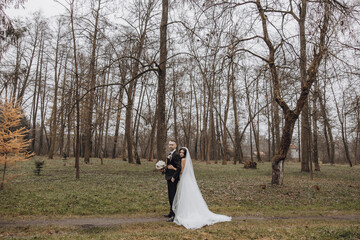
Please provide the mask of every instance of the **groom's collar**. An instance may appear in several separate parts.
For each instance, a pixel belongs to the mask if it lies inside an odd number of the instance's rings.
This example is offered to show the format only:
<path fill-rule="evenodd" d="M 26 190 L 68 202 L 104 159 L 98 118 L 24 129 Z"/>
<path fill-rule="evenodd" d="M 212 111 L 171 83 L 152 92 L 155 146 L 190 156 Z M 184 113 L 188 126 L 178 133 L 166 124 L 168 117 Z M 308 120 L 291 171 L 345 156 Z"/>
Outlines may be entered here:
<path fill-rule="evenodd" d="M 175 148 L 171 153 L 171 156 L 176 150 Z"/>

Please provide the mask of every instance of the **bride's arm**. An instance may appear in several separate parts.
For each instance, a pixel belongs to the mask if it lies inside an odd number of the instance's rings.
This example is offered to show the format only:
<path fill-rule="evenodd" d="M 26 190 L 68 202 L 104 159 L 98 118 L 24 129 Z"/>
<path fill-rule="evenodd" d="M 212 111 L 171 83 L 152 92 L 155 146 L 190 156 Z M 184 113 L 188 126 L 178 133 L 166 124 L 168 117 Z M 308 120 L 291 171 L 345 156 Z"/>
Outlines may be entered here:
<path fill-rule="evenodd" d="M 182 159 L 181 160 L 181 169 L 180 173 L 181 175 L 184 170 L 186 159 L 184 158 Z M 168 165 L 168 167 L 166 168 L 174 170 L 175 171 L 178 169 L 172 165 Z"/>
<path fill-rule="evenodd" d="M 183 171 L 185 166 L 186 159 L 184 158 L 182 158 L 181 163 L 181 170 L 180 174 L 182 174 Z M 168 165 L 168 169 L 171 169 L 175 171 L 178 169 L 171 165 Z"/>
<path fill-rule="evenodd" d="M 185 166 L 186 160 L 185 158 L 182 158 L 181 163 L 181 170 L 180 174 L 182 174 Z"/>

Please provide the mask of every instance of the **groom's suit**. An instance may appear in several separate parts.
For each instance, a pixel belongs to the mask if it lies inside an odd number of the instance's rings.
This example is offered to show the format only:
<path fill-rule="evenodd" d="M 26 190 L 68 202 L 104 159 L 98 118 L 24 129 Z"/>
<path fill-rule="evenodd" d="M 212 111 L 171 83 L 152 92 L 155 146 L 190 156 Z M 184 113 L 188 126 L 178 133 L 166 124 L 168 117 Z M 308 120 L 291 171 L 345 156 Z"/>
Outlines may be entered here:
<path fill-rule="evenodd" d="M 170 207 L 170 215 L 174 216 L 175 215 L 172 209 L 172 206 L 174 198 L 176 191 L 177 184 L 179 180 L 179 176 L 181 171 L 181 158 L 178 152 L 175 150 L 171 155 L 170 153 L 167 159 L 166 165 L 170 165 L 174 166 L 177 170 L 167 169 L 167 167 L 166 166 L 165 174 L 165 178 L 167 181 L 168 188 L 168 192 Z M 175 180 L 173 183 L 170 178 L 174 178 Z"/>

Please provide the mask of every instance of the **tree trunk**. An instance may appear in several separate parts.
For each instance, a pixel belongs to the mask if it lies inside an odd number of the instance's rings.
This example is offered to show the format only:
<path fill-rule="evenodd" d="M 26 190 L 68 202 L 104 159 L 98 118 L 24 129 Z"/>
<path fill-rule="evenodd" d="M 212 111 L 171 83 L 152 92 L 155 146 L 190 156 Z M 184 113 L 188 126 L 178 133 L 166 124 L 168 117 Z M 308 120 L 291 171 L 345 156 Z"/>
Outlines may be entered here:
<path fill-rule="evenodd" d="M 345 124 L 341 123 L 341 127 L 342 139 L 344 146 L 346 159 L 349 164 L 350 167 L 352 167 L 351 157 L 350 156 L 349 149 L 347 141 L 346 130 L 346 114 L 344 117 Z"/>
<path fill-rule="evenodd" d="M 97 0 L 97 8 L 95 14 L 95 19 L 94 30 L 92 36 L 92 52 L 90 61 L 89 72 L 89 87 L 90 91 L 85 104 L 86 108 L 85 115 L 86 115 L 85 120 L 85 130 L 84 135 L 85 139 L 84 152 L 84 160 L 85 164 L 90 163 L 90 158 L 92 150 L 92 143 L 93 121 L 92 123 L 93 114 L 95 90 L 94 90 L 96 82 L 96 54 L 97 44 L 98 30 L 99 18 L 101 6 L 101 0 Z"/>
<path fill-rule="evenodd" d="M 19 39 L 17 39 L 15 45 L 16 43 L 16 59 L 14 72 L 13 85 L 13 89 L 12 98 L 15 102 L 17 94 L 16 93 L 18 89 L 18 84 L 20 72 L 21 60 L 22 55 L 20 51 L 21 51 L 21 45 Z"/>
<path fill-rule="evenodd" d="M 235 136 L 234 155 L 234 159 L 233 163 L 236 164 L 237 162 L 242 163 L 243 161 L 241 151 L 241 140 L 240 133 L 238 116 L 237 103 L 237 98 L 235 90 L 235 86 L 234 65 L 233 58 L 231 58 L 232 69 L 231 84 L 231 90 L 233 106 L 235 130 Z"/>
<path fill-rule="evenodd" d="M 210 117 L 209 122 L 210 123 L 208 136 L 210 136 L 207 139 L 207 150 L 206 157 L 207 155 L 206 162 L 208 164 L 210 164 L 210 160 L 211 158 L 214 159 L 214 150 L 216 146 L 214 143 L 214 138 L 215 138 L 214 134 L 215 130 L 214 121 L 213 111 L 213 107 L 210 107 L 210 111 L 209 113 Z M 213 106 L 213 99 L 212 99 L 208 101 L 212 101 L 212 103 L 209 104 Z"/>
<path fill-rule="evenodd" d="M 127 161 L 126 154 L 126 147 L 127 145 L 126 136 L 124 135 L 122 143 L 121 157 L 123 161 Z"/>
<path fill-rule="evenodd" d="M 127 144 L 128 160 L 129 163 L 134 163 L 133 156 L 133 151 L 135 150 L 135 155 L 138 163 L 139 159 L 138 154 L 136 149 L 133 149 L 134 145 L 133 127 L 132 120 L 132 116 L 135 94 L 137 82 L 136 77 L 139 71 L 140 59 L 143 51 L 147 29 L 148 22 L 150 19 L 151 7 L 149 4 L 145 17 L 140 33 L 140 37 L 139 42 L 135 49 L 135 53 L 136 53 L 135 57 L 136 61 L 133 62 L 132 70 L 131 74 L 132 78 L 127 93 L 128 100 L 126 108 L 125 131 L 125 135 Z"/>
<path fill-rule="evenodd" d="M 112 106 L 113 93 L 113 89 L 111 87 L 109 99 L 107 101 L 109 102 L 108 107 L 106 110 L 106 115 L 107 115 L 106 119 L 105 136 L 104 153 L 104 157 L 108 157 L 108 150 L 109 133 L 108 135 L 109 131 L 110 113 L 111 112 L 110 110 Z M 109 80 L 109 77 L 108 78 Z"/>
<path fill-rule="evenodd" d="M 152 125 L 152 127 L 150 135 L 150 144 L 149 148 L 148 157 L 147 156 L 148 161 L 152 161 L 154 153 L 154 149 L 155 133 L 157 125 L 157 115 L 158 109 L 156 106 L 156 108 Z"/>
<path fill-rule="evenodd" d="M 275 142 L 273 150 L 274 150 L 274 154 L 280 147 L 281 138 L 280 131 L 280 121 L 279 108 L 274 98 L 272 101 L 272 107 L 274 123 L 273 123 L 275 139 Z"/>
<path fill-rule="evenodd" d="M 223 136 L 222 140 L 223 144 L 223 159 L 222 164 L 225 165 L 227 164 L 228 158 L 228 147 L 227 138 L 228 138 L 226 129 L 227 127 L 227 122 L 229 109 L 230 101 L 230 85 L 231 79 L 229 79 L 233 76 L 228 76 L 227 83 L 227 95 L 225 107 L 224 112 L 223 131 Z M 230 64 L 229 66 L 229 72 L 230 70 Z"/>
<path fill-rule="evenodd" d="M 69 92 L 67 107 L 66 115 L 67 117 L 67 135 L 66 152 L 66 156 L 69 157 L 70 157 L 71 136 L 71 132 L 73 121 L 73 111 L 71 111 L 72 107 L 72 105 L 75 102 L 74 99 L 73 93 L 71 92 Z M 71 89 L 73 89 L 73 79 L 71 79 L 70 88 Z M 69 103 L 73 103 L 71 104 Z"/>
<path fill-rule="evenodd" d="M 249 120 L 251 124 L 250 123 L 249 135 L 250 151 L 250 161 L 253 162 L 254 162 L 253 157 L 253 146 L 252 131 L 252 125 L 253 119 L 251 118 L 249 118 Z"/>
<path fill-rule="evenodd" d="M 195 142 L 194 146 L 195 158 L 193 159 L 197 160 L 198 158 L 198 143 L 199 139 L 200 121 L 200 115 L 199 110 L 198 101 L 196 93 L 196 90 L 194 86 L 193 88 L 194 92 L 194 96 L 196 111 L 196 127 Z"/>
<path fill-rule="evenodd" d="M 310 164 L 309 166 L 311 150 L 310 143 L 310 137 L 311 133 L 309 117 L 309 104 L 306 100 L 301 113 L 301 172 L 310 172 Z M 300 71 L 301 87 L 303 88 L 307 83 L 307 74 L 306 70 L 307 66 L 306 44 L 305 25 L 306 16 L 307 8 L 307 0 L 302 0 L 301 3 L 299 22 L 300 54 L 300 61 L 299 65 L 300 67 Z"/>
<path fill-rule="evenodd" d="M 79 164 L 80 152 L 80 103 L 79 105 L 80 97 L 79 99 L 80 84 L 78 71 L 77 56 L 76 43 L 76 39 L 74 27 L 74 19 L 73 15 L 74 11 L 74 1 L 76 0 L 72 0 L 70 4 L 70 11 L 71 25 L 73 44 L 74 61 L 75 73 L 76 97 L 75 95 L 76 101 L 76 137 L 75 158 L 76 178 L 76 179 L 80 179 L 80 168 Z"/>
<path fill-rule="evenodd" d="M 103 88 L 102 87 L 101 98 L 100 102 L 101 101 L 99 109 L 99 113 L 97 115 L 99 119 L 100 120 L 96 122 L 99 122 L 99 132 L 98 148 L 98 154 L 101 161 L 101 165 L 103 165 L 103 159 L 104 155 L 103 146 L 104 130 L 105 122 L 105 113 L 107 106 L 107 102 L 108 86 L 106 86 L 105 89 Z M 103 79 L 103 85 L 107 85 L 108 83 L 108 81 L 107 74 L 104 74 Z"/>
<path fill-rule="evenodd" d="M 360 160 L 360 155 L 358 150 L 360 135 L 360 105 L 359 100 L 360 100 L 359 96 L 357 96 L 356 101 L 356 112 L 357 124 L 356 131 L 355 148 L 355 158 L 354 165 L 357 165 Z"/>
<path fill-rule="evenodd" d="M 301 171 L 304 172 L 309 172 L 310 170 L 310 164 L 309 166 L 311 152 L 310 151 L 311 147 L 310 146 L 310 136 L 311 132 L 309 120 L 309 109 L 308 102 L 307 100 L 302 111 L 301 118 Z"/>
<path fill-rule="evenodd" d="M 160 56 L 159 71 L 157 101 L 158 110 L 157 123 L 157 159 L 159 159 L 166 156 L 166 151 L 165 149 L 167 137 L 166 126 L 166 111 L 165 107 L 166 89 L 166 73 L 167 51 L 167 35 L 168 13 L 168 0 L 162 0 L 162 13 L 160 29 Z"/>
<path fill-rule="evenodd" d="M 45 118 L 47 106 L 46 108 L 45 103 L 47 78 L 47 65 L 48 63 L 46 61 L 45 71 L 45 75 L 43 84 L 42 88 L 43 88 L 41 99 L 40 112 L 41 121 L 40 128 L 40 135 L 39 148 L 39 152 L 36 154 L 39 155 L 43 154 L 43 150 L 44 132 L 45 134 L 45 139 L 47 139 L 45 125 Z M 41 82 L 40 83 L 41 85 Z"/>
<path fill-rule="evenodd" d="M 193 96 L 192 83 L 190 86 L 190 106 L 191 106 L 189 110 L 188 117 L 188 126 L 187 130 L 188 132 L 185 144 L 185 146 L 190 146 L 190 141 L 192 137 L 193 134 L 192 129 L 192 113 L 193 107 L 192 109 Z M 191 74 L 190 77 L 191 79 Z"/>
<path fill-rule="evenodd" d="M 260 162 L 262 161 L 260 155 L 259 140 L 257 136 L 256 131 L 254 124 L 254 116 L 252 116 L 252 111 L 250 99 L 249 87 L 247 81 L 247 77 L 246 74 L 244 78 L 246 93 L 247 99 L 247 103 L 249 114 L 249 120 L 251 124 L 250 127 L 250 148 L 251 162 L 253 162 L 253 150 L 252 133 L 255 139 L 255 145 L 257 153 L 256 155 L 257 157 L 258 162 Z M 259 75 L 257 78 L 257 82 L 259 77 Z M 255 90 L 258 91 L 258 90 L 259 89 Z"/>
<path fill-rule="evenodd" d="M 56 141 L 57 129 L 57 110 L 58 86 L 61 70 L 61 64 L 62 56 L 59 56 L 60 47 L 61 31 L 61 23 L 60 20 L 58 24 L 57 43 L 56 41 L 55 56 L 54 77 L 54 96 L 51 119 L 50 132 L 51 139 L 50 140 L 49 158 L 52 159 L 54 154 Z"/>
<path fill-rule="evenodd" d="M 175 142 L 178 144 L 180 144 L 178 140 L 178 136 L 177 119 L 177 100 L 176 102 L 177 94 L 176 95 L 177 90 L 176 79 L 175 80 L 174 67 L 173 69 L 173 114 L 174 128 L 174 132 Z"/>
<path fill-rule="evenodd" d="M 126 107 L 125 129 L 125 136 L 127 148 L 128 163 L 134 163 L 133 154 L 133 138 L 132 121 L 132 117 L 133 101 L 134 101 L 133 97 L 133 93 L 135 89 L 135 80 L 130 83 L 129 87 L 127 92 L 128 100 Z"/>
<path fill-rule="evenodd" d="M 31 143 L 32 145 L 32 151 L 38 153 L 35 148 L 36 140 L 36 124 L 37 114 L 39 103 L 40 92 L 41 86 L 42 64 L 43 64 L 44 43 L 43 32 L 41 35 L 40 45 L 39 48 L 37 66 L 36 71 L 35 82 L 33 99 L 33 103 L 32 126 L 32 139 L 33 139 Z"/>
<path fill-rule="evenodd" d="M 273 123 L 271 119 L 270 121 L 272 115 L 270 112 L 270 107 L 269 96 L 267 84 L 267 82 L 265 79 L 265 86 L 266 84 L 265 90 L 266 88 L 266 96 L 265 94 L 266 101 L 267 111 L 267 116 L 268 122 L 267 120 L 268 126 L 267 125 L 268 131 L 268 160 L 270 163 L 272 156 L 273 156 L 275 152 L 273 151 L 272 153 L 271 144 L 272 146 L 272 141 L 271 141 L 273 136 L 272 135 L 272 127 Z"/>
<path fill-rule="evenodd" d="M 327 114 L 325 102 L 325 91 L 324 94 L 324 100 L 320 89 L 318 89 L 318 93 L 320 106 L 323 119 L 324 123 L 324 134 L 326 141 L 327 149 L 327 153 L 329 160 L 330 163 L 333 164 L 335 163 L 334 158 L 335 160 L 335 143 L 333 137 L 331 128 L 329 120 Z M 325 86 L 322 88 L 325 89 Z M 326 60 L 325 58 L 325 62 L 326 64 Z M 330 145 L 329 143 L 330 141 Z"/>
<path fill-rule="evenodd" d="M 275 155 L 276 151 L 276 149 L 280 143 L 280 139 L 277 138 L 281 135 L 277 131 L 279 128 L 279 120 L 278 107 L 273 95 L 273 84 L 270 80 L 270 96 L 271 108 L 270 112 L 271 118 L 271 128 L 272 142 L 271 146 L 272 152 L 272 157 Z"/>
<path fill-rule="evenodd" d="M 65 110 L 65 91 L 67 76 L 67 56 L 65 60 L 64 73 L 62 85 L 61 101 L 60 112 L 60 141 L 59 145 L 60 151 L 60 156 L 64 155 L 63 154 L 64 146 L 65 128 L 65 118 L 64 114 Z"/>
<path fill-rule="evenodd" d="M 343 101 L 343 108 L 341 114 L 340 111 L 337 100 L 336 101 L 336 96 L 334 92 L 332 84 L 331 83 L 331 88 L 333 95 L 335 103 L 335 106 L 337 111 L 338 119 L 340 123 L 342 140 L 344 147 L 346 159 L 351 167 L 352 167 L 352 163 L 350 157 L 347 140 L 346 135 L 346 114 L 343 113 L 344 107 L 344 98 Z M 344 92 L 343 95 L 344 97 Z"/>
<path fill-rule="evenodd" d="M 5 158 L 4 165 L 3 174 L 2 181 L 0 186 L 0 190 L 3 190 L 4 189 L 5 177 L 7 166 L 7 154 L 5 154 L 4 160 Z"/>
<path fill-rule="evenodd" d="M 295 114 L 291 111 L 285 114 L 285 124 L 283 128 L 282 133 L 280 145 L 280 148 L 276 153 L 272 159 L 272 184 L 281 185 L 283 184 L 284 172 L 284 161 L 287 155 L 288 150 L 290 146 L 294 127 L 296 121 L 298 117 L 299 116 Z"/>
<path fill-rule="evenodd" d="M 217 114 L 215 116 L 216 121 L 215 124 L 216 127 L 215 128 L 216 133 L 215 138 L 216 153 L 215 158 L 215 164 L 217 164 L 219 159 L 222 157 L 222 150 L 221 139 L 222 134 L 220 128 L 221 128 L 220 123 L 220 116 L 221 115 Z M 220 111 L 221 113 L 221 108 Z"/>
<path fill-rule="evenodd" d="M 35 54 L 36 49 L 39 36 L 39 24 L 36 25 L 35 33 L 35 37 L 34 41 L 31 55 L 30 59 L 29 64 L 27 67 L 26 75 L 23 81 L 23 84 L 21 89 L 18 95 L 17 100 L 17 104 L 20 105 L 22 104 L 23 97 L 27 86 L 28 84 L 30 74 L 33 61 Z"/>
<path fill-rule="evenodd" d="M 318 86 L 317 80 L 315 80 L 314 84 L 313 103 L 313 145 L 313 159 L 315 166 L 315 171 L 320 171 L 320 167 L 318 159 L 318 132 L 317 121 L 318 119 L 317 106 L 318 90 L 317 92 Z"/>
<path fill-rule="evenodd" d="M 126 75 L 125 73 L 121 73 L 121 85 L 119 91 L 119 97 L 117 105 L 116 120 L 115 130 L 113 146 L 112 152 L 112 156 L 113 160 L 117 156 L 116 152 L 119 133 L 120 123 L 121 118 L 119 117 L 121 116 L 122 104 L 124 89 L 123 85 L 124 86 L 126 79 Z"/>
<path fill-rule="evenodd" d="M 141 85 L 140 95 L 137 108 L 137 112 L 134 123 L 135 123 L 133 128 L 135 132 L 135 141 L 133 142 L 134 146 L 134 150 L 136 162 L 136 164 L 141 164 L 140 156 L 139 155 L 138 150 L 139 134 L 140 116 L 142 115 L 142 111 L 145 93 L 144 86 L 145 88 L 145 84 L 143 81 Z"/>
<path fill-rule="evenodd" d="M 206 93 L 207 91 L 205 79 L 204 78 L 203 85 L 203 91 L 202 95 L 203 99 L 203 118 L 202 116 L 203 125 L 201 133 L 201 160 L 203 161 L 207 161 L 207 157 L 208 149 L 207 151 L 208 145 L 207 146 L 208 135 L 207 133 L 208 129 L 208 107 L 209 109 L 208 102 L 210 101 L 206 101 Z"/>

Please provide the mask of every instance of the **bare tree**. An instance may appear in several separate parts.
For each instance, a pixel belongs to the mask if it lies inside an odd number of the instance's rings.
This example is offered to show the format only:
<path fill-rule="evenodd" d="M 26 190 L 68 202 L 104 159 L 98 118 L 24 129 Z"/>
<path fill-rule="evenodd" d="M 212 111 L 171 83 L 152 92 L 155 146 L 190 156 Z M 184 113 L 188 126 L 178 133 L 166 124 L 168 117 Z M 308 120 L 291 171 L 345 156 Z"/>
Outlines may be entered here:
<path fill-rule="evenodd" d="M 317 105 L 318 93 L 317 88 L 318 90 L 318 80 L 315 80 L 314 84 L 314 88 L 312 96 L 313 106 L 313 110 L 312 114 L 313 118 L 312 117 L 313 127 L 313 139 L 312 137 L 313 143 L 313 156 L 312 158 L 314 162 L 315 166 L 315 171 L 320 171 L 320 167 L 318 159 L 319 158 L 318 155 L 318 109 Z"/>
<path fill-rule="evenodd" d="M 329 18 L 330 11 L 329 6 L 329 2 L 324 2 L 324 11 L 322 24 L 320 32 L 318 49 L 314 51 L 314 55 L 307 71 L 307 75 L 306 84 L 303 84 L 300 95 L 297 99 L 295 109 L 292 111 L 281 95 L 280 90 L 280 84 L 278 74 L 278 69 L 275 62 L 275 54 L 278 48 L 281 44 L 276 47 L 270 38 L 268 30 L 268 21 L 265 13 L 266 9 L 262 5 L 259 0 L 255 1 L 261 19 L 263 32 L 263 40 L 266 44 L 269 50 L 269 54 L 266 60 L 269 66 L 273 83 L 274 91 L 273 93 L 276 101 L 280 106 L 282 108 L 285 119 L 285 124 L 282 130 L 281 142 L 280 147 L 272 160 L 272 184 L 283 184 L 283 179 L 284 161 L 286 157 L 291 141 L 294 125 L 307 99 L 308 94 L 313 83 L 315 81 L 320 63 L 326 51 L 326 34 L 328 30 Z"/>
<path fill-rule="evenodd" d="M 166 94 L 166 74 L 167 52 L 167 35 L 168 13 L 168 0 L 162 0 L 162 11 L 160 29 L 160 54 L 158 86 L 157 99 L 157 108 L 158 112 L 157 117 L 157 136 L 156 140 L 157 144 L 157 158 L 159 158 L 166 155 L 165 146 L 167 135 L 165 122 L 166 124 L 165 108 L 166 104 L 165 100 Z"/>
<path fill-rule="evenodd" d="M 343 106 L 341 111 L 338 103 L 336 95 L 335 95 L 333 87 L 331 82 L 331 90 L 333 94 L 334 100 L 339 122 L 340 122 L 341 132 L 342 141 L 344 146 L 345 153 L 346 159 L 350 166 L 351 168 L 352 166 L 352 164 L 350 156 L 349 150 L 346 133 L 346 121 L 347 115 L 348 114 L 344 113 L 344 106 Z M 345 104 L 344 93 L 343 91 L 343 100 L 342 98 L 343 105 Z"/>
<path fill-rule="evenodd" d="M 58 97 L 59 80 L 61 72 L 62 64 L 63 53 L 60 48 L 60 41 L 62 37 L 61 27 L 62 29 L 62 23 L 60 19 L 58 22 L 58 28 L 56 44 L 55 51 L 54 75 L 54 94 L 52 110 L 51 119 L 50 137 L 50 141 L 49 158 L 52 159 L 54 154 L 56 141 L 57 131 L 57 126 L 58 118 L 57 120 L 58 111 L 57 107 Z"/>
<path fill-rule="evenodd" d="M 74 62 L 75 78 L 75 85 L 76 91 L 75 89 L 76 95 L 75 93 L 76 107 L 76 138 L 75 157 L 76 179 L 80 179 L 80 166 L 79 162 L 80 156 L 80 102 L 79 104 L 80 98 L 80 82 L 78 70 L 77 53 L 76 42 L 76 38 L 74 24 L 74 1 L 76 0 L 72 0 L 69 2 L 70 8 L 70 16 L 71 26 L 73 45 Z"/>
<path fill-rule="evenodd" d="M 95 90 L 93 90 L 95 86 L 96 82 L 96 68 L 95 70 L 96 62 L 96 55 L 98 35 L 99 30 L 98 30 L 100 14 L 102 0 L 96 0 L 97 6 L 94 10 L 94 17 L 95 22 L 91 40 L 92 48 L 90 63 L 89 70 L 89 84 L 90 94 L 87 95 L 86 104 L 85 128 L 84 136 L 85 140 L 84 159 L 84 163 L 89 163 L 92 149 L 92 140 L 93 124 L 92 120 L 93 118 L 94 98 Z"/>

